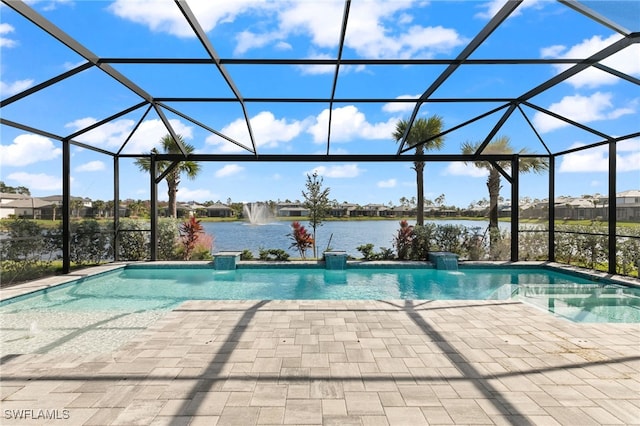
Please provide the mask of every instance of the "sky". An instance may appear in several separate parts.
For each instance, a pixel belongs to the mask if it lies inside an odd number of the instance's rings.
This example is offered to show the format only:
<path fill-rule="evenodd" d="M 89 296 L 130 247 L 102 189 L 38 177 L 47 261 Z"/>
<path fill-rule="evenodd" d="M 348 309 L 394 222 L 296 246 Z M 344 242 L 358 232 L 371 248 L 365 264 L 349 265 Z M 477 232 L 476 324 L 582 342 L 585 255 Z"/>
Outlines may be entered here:
<path fill-rule="evenodd" d="M 204 162 L 196 180 L 181 179 L 178 201 L 223 201 L 301 200 L 307 174 L 319 173 L 332 198 L 340 202 L 399 204 L 399 199 L 416 196 L 415 173 L 410 162 L 384 163 L 357 162 L 357 154 L 395 154 L 399 146 L 392 137 L 397 122 L 410 116 L 413 102 L 333 103 L 330 153 L 354 155 L 354 160 L 342 163 Z M 331 1 L 279 1 L 191 1 L 187 2 L 221 58 L 336 58 L 344 3 Z M 342 58 L 396 59 L 401 58 L 454 59 L 502 5 L 502 1 L 353 1 Z M 173 1 L 149 0 L 85 1 L 79 0 L 27 1 L 33 8 L 99 57 L 208 58 Z M 542 58 L 574 58 L 592 55 L 622 36 L 557 2 L 528 0 L 470 56 L 474 59 Z M 64 137 L 138 103 L 142 100 L 94 67 L 5 106 L 0 111 L 3 118 Z M 640 86 L 597 69 L 589 69 L 531 99 L 532 103 L 614 137 L 639 131 Z M 5 99 L 83 64 L 85 60 L 3 4 L 0 8 L 0 98 Z M 246 103 L 258 154 L 325 154 L 327 147 L 329 104 L 320 103 L 263 103 Z M 62 193 L 62 144 L 57 140 L 4 125 L 0 127 L 0 180 L 10 186 L 27 186 L 35 197 Z M 566 69 L 567 65 L 469 65 L 461 67 L 434 92 L 432 98 L 518 97 Z M 336 98 L 418 98 L 445 69 L 445 65 L 342 65 L 335 93 Z M 330 97 L 335 68 L 330 66 L 271 65 L 259 68 L 229 64 L 226 68 L 243 97 Z M 112 64 L 113 68 L 155 97 L 233 97 L 232 91 L 215 68 L 205 66 Z M 523 114 L 515 112 L 500 130 L 516 150 L 542 154 L 546 150 L 528 124 L 529 119 L 552 153 L 601 141 L 600 137 L 525 106 Z M 487 197 L 486 171 L 465 163 L 427 163 L 425 174 L 425 197 L 432 200 L 444 193 L 445 204 L 463 207 Z M 604 146 L 558 157 L 556 161 L 556 195 L 608 194 L 608 149 Z M 71 195 L 106 200 L 113 199 L 113 158 L 75 145 L 71 150 Z M 166 103 L 243 145 L 251 147 L 243 112 L 238 103 Z M 251 153 L 166 109 L 170 124 L 199 154 Z M 140 108 L 75 138 L 80 142 L 109 151 L 118 151 L 147 110 Z M 502 104 L 473 102 L 441 103 L 423 103 L 417 117 L 441 116 L 446 130 Z M 617 192 L 640 188 L 640 138 L 617 143 Z M 168 131 L 153 109 L 142 121 L 121 152 L 132 154 L 148 153 Z M 481 141 L 501 116 L 500 112 L 449 133 L 439 154 L 459 154 L 463 143 Z M 120 199 L 149 199 L 149 177 L 137 169 L 133 159 L 120 159 Z M 602 63 L 634 78 L 640 78 L 640 45 L 635 43 Z M 546 198 L 548 188 L 548 174 L 521 174 L 520 197 Z M 601 2 L 625 25 L 639 25 L 640 7 L 633 1 Z M 167 200 L 165 183 L 159 186 L 159 200 Z M 502 196 L 509 198 L 509 183 L 502 181 Z"/>

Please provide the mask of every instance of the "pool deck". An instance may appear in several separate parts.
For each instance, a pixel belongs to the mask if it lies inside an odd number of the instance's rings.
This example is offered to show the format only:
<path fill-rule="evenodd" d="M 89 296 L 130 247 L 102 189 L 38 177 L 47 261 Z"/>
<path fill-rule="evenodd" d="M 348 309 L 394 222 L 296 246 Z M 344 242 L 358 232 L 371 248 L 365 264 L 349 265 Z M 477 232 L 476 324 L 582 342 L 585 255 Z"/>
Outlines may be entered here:
<path fill-rule="evenodd" d="M 99 354 L 13 354 L 2 357 L 0 424 L 131 425 L 206 425 L 301 424 L 382 425 L 463 424 L 558 425 L 640 424 L 640 324 L 576 324 L 514 301 L 264 301 L 190 301 L 180 305 L 114 352 Z M 34 416 L 57 415 L 60 420 L 16 420 L 18 414 Z"/>

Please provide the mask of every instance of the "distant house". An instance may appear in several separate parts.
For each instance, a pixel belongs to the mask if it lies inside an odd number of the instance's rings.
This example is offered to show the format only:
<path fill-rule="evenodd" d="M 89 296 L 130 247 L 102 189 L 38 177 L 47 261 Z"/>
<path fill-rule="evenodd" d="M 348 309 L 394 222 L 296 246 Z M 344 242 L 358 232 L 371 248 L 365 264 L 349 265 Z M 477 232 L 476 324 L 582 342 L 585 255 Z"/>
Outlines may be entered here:
<path fill-rule="evenodd" d="M 18 194 L 0 193 L 0 218 L 2 219 L 14 217 L 22 217 L 36 219 L 48 218 L 43 216 L 43 209 L 48 208 L 51 210 L 52 203 L 38 198 L 32 197 L 22 194 Z"/>
<path fill-rule="evenodd" d="M 640 190 L 630 190 L 616 194 L 616 220 L 640 222 Z"/>
<path fill-rule="evenodd" d="M 351 212 L 357 209 L 357 204 L 349 203 L 344 202 L 344 203 L 335 206 L 331 208 L 330 215 L 337 218 L 344 217 L 349 217 L 351 214 Z"/>
<path fill-rule="evenodd" d="M 75 197 L 70 197 L 72 203 L 71 208 L 71 215 L 74 217 L 85 217 L 92 216 L 93 213 L 92 202 L 91 198 Z M 63 195 L 50 195 L 52 196 L 39 197 L 39 199 L 46 201 L 52 206 L 48 214 L 49 218 L 58 217 L 63 201 Z"/>
<path fill-rule="evenodd" d="M 201 217 L 205 217 L 209 214 L 206 206 L 195 203 L 182 203 L 177 205 L 176 209 L 178 217 L 187 217 L 192 216 Z"/>
<path fill-rule="evenodd" d="M 386 206 L 382 204 L 369 204 L 352 210 L 351 215 L 353 217 L 375 217 L 390 216 L 394 213 Z"/>
<path fill-rule="evenodd" d="M 209 217 L 225 217 L 225 218 L 233 216 L 233 210 L 229 206 L 219 203 L 214 204 L 206 207 L 206 216 Z"/>
<path fill-rule="evenodd" d="M 303 217 L 309 215 L 309 210 L 305 208 L 302 204 L 298 203 L 278 203 L 276 207 L 277 211 L 277 215 L 283 217 Z"/>

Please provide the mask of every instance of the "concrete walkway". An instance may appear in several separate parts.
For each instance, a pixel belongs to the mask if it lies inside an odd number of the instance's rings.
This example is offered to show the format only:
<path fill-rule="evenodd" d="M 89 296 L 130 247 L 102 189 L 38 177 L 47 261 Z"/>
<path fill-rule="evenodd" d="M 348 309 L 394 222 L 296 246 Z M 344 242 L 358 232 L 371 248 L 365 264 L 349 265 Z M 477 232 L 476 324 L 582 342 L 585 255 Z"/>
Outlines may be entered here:
<path fill-rule="evenodd" d="M 0 424 L 129 425 L 246 425 L 263 424 L 388 425 L 455 424 L 568 425 L 640 424 L 640 324 L 574 324 L 514 301 L 190 301 L 172 311 L 113 353 L 93 355 L 27 354 L 2 357 Z M 45 420 L 43 416 L 57 416 L 58 420 Z M 40 418 L 35 420 L 17 419 L 26 416 Z"/>

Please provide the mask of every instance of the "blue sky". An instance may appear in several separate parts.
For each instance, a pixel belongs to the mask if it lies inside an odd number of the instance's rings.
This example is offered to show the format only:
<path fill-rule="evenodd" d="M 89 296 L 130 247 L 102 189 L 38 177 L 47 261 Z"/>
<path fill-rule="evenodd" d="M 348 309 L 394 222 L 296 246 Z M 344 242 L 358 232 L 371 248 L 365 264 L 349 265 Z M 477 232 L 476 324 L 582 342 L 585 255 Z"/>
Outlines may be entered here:
<path fill-rule="evenodd" d="M 347 163 L 204 163 L 197 181 L 183 179 L 178 195 L 180 201 L 244 201 L 300 199 L 307 174 L 317 170 L 337 201 L 398 204 L 401 197 L 415 197 L 415 175 L 410 163 L 360 163 L 355 160 Z M 188 1 L 221 58 L 336 58 L 344 3 L 331 1 L 265 2 L 238 1 Z M 406 58 L 445 59 L 454 58 L 483 27 L 503 2 L 465 1 L 354 1 L 351 8 L 343 58 Z M 207 54 L 189 29 L 173 1 L 105 1 L 29 1 L 29 5 L 100 57 L 134 57 L 207 58 Z M 557 2 L 528 0 L 470 57 L 474 59 L 515 58 L 573 58 L 591 55 L 622 36 Z M 1 109 L 3 118 L 65 136 L 140 102 L 138 97 L 94 67 Z M 533 98 L 531 102 L 615 137 L 639 131 L 640 90 L 638 86 L 597 69 L 589 69 Z M 0 98 L 4 99 L 86 62 L 82 58 L 2 4 L 0 8 Z M 247 110 L 260 154 L 322 154 L 326 151 L 329 105 L 317 103 L 248 103 Z M 332 115 L 331 154 L 394 154 L 398 148 L 391 135 L 398 120 L 410 117 L 413 103 L 334 103 Z M 36 197 L 61 193 L 61 145 L 58 141 L 3 125 L 0 129 L 1 180 L 11 186 L 26 185 Z M 517 97 L 564 70 L 562 65 L 536 65 L 462 66 L 431 97 Z M 446 66 L 359 66 L 342 66 L 335 97 L 412 98 L 419 97 Z M 226 65 L 243 97 L 307 96 L 330 97 L 334 68 L 284 65 L 257 68 L 244 65 Z M 216 69 L 209 66 L 113 64 L 114 68 L 155 97 L 228 97 L 233 95 Z M 464 206 L 487 197 L 485 171 L 460 163 L 428 163 L 425 178 L 426 198 L 433 199 L 444 192 L 446 203 Z M 599 148 L 560 157 L 557 161 L 556 195 L 607 194 L 607 148 Z M 106 200 L 113 198 L 112 158 L 73 146 L 72 151 L 72 195 Z M 246 145 L 251 145 L 239 104 L 171 103 L 167 104 Z M 599 137 L 526 107 L 525 112 L 551 150 L 556 152 L 599 141 Z M 77 138 L 80 142 L 111 151 L 121 146 L 144 112 L 144 107 Z M 244 153 L 240 148 L 170 112 L 165 112 L 173 127 L 200 153 Z M 618 143 L 617 190 L 640 189 L 640 139 Z M 448 129 L 501 104 L 465 103 L 427 103 L 419 110 L 419 117 L 439 114 Z M 151 111 L 122 152 L 147 153 L 167 132 L 157 115 Z M 481 140 L 500 118 L 500 112 L 449 134 L 440 153 L 459 153 L 461 143 Z M 520 113 L 514 114 L 499 133 L 511 137 L 513 147 L 540 154 L 545 150 Z M 123 159 L 120 165 L 120 198 L 148 199 L 148 178 L 134 167 L 133 160 Z M 608 59 L 603 64 L 640 79 L 640 45 L 635 44 Z M 535 198 L 546 197 L 548 176 L 522 175 L 520 195 Z M 640 14 L 640 9 L 629 1 L 628 15 Z M 167 200 L 164 182 L 159 188 L 160 199 Z M 503 197 L 509 198 L 509 184 L 503 181 Z"/>

